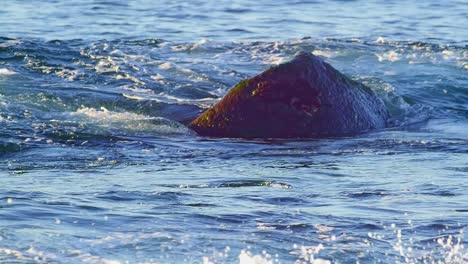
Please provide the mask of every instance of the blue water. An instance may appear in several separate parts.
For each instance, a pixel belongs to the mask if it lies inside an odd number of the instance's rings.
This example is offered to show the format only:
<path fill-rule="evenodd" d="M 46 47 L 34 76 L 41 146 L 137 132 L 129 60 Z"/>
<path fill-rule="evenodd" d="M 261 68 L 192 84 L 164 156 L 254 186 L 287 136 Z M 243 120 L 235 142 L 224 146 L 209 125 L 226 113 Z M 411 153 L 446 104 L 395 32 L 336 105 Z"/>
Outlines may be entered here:
<path fill-rule="evenodd" d="M 464 1 L 317 1 L 162 1 L 26 0 L 22 1 L 3 1 L 0 13 L 0 263 L 427 263 L 467 263 L 468 193 L 468 3 Z M 204 109 L 214 104 L 235 84 L 291 57 L 302 50 L 316 54 L 350 77 L 367 85 L 379 95 L 392 113 L 391 128 L 350 138 L 311 140 L 255 140 L 202 138 L 184 125 Z"/>

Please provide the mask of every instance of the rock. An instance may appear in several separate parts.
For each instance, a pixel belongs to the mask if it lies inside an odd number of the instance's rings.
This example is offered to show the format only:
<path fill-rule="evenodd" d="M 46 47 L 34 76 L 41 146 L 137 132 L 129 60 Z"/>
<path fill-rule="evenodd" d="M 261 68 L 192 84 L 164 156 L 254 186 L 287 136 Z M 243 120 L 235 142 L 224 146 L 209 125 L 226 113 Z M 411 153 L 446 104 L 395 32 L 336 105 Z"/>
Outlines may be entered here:
<path fill-rule="evenodd" d="M 371 89 L 346 77 L 320 58 L 309 53 L 301 52 L 292 60 L 286 63 L 273 67 L 254 77 L 240 82 L 228 92 L 222 100 L 192 121 L 189 126 L 200 135 L 214 137 L 256 138 L 315 138 L 349 136 L 355 134 L 385 127 L 389 116 L 388 112 L 383 103 L 374 93 Z"/>

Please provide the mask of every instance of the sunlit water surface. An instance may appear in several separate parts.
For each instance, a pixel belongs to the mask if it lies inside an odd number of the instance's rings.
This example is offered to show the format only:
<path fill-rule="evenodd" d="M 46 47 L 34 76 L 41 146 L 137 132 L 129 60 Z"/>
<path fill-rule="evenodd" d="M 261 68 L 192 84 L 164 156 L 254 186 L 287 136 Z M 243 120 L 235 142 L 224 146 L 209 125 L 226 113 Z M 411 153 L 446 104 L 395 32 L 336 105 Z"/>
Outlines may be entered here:
<path fill-rule="evenodd" d="M 468 18 L 466 1 L 425 1 L 419 4 L 400 1 L 190 1 L 99 1 L 85 0 L 49 1 L 3 1 L 0 16 L 0 263 L 377 263 L 467 263 L 466 231 L 468 224 Z M 392 113 L 391 128 L 350 138 L 311 140 L 255 140 L 202 138 L 183 125 L 205 108 L 215 103 L 235 84 L 291 57 L 300 50 L 313 52 L 352 78 L 368 85 L 382 98 Z"/>

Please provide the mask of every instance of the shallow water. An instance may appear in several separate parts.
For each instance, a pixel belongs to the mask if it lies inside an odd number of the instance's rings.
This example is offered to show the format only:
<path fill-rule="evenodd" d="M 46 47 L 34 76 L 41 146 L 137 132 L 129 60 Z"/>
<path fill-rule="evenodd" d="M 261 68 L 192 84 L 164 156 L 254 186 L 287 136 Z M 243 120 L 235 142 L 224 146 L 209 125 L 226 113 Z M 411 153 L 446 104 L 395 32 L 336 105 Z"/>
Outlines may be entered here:
<path fill-rule="evenodd" d="M 0 263 L 194 263 L 308 263 L 314 260 L 318 263 L 418 263 L 423 262 L 468 263 L 465 232 L 468 226 L 468 59 L 467 4 L 463 1 L 411 3 L 396 1 L 275 1 L 192 1 L 188 3 L 177 1 L 72 1 L 5 1 L 0 15 Z M 205 108 L 215 103 L 235 84 L 291 57 L 300 50 L 313 52 L 352 78 L 368 85 L 382 98 L 392 113 L 391 128 L 350 138 L 311 140 L 251 140 L 202 138 L 183 125 Z"/>

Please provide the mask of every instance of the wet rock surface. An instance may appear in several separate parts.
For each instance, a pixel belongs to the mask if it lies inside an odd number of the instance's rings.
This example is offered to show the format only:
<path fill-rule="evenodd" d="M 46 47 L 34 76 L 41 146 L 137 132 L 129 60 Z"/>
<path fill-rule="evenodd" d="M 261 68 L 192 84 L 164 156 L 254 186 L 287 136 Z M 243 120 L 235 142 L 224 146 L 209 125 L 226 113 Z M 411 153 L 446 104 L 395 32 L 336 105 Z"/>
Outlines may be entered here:
<path fill-rule="evenodd" d="M 219 137 L 254 138 L 314 138 L 347 136 L 376 129 L 385 127 L 389 114 L 383 103 L 374 93 L 371 89 L 346 77 L 320 58 L 309 53 L 300 52 L 291 61 L 271 68 L 252 78 L 240 82 L 228 92 L 222 100 L 202 114 L 190 123 L 189 127 L 202 136 Z"/>

